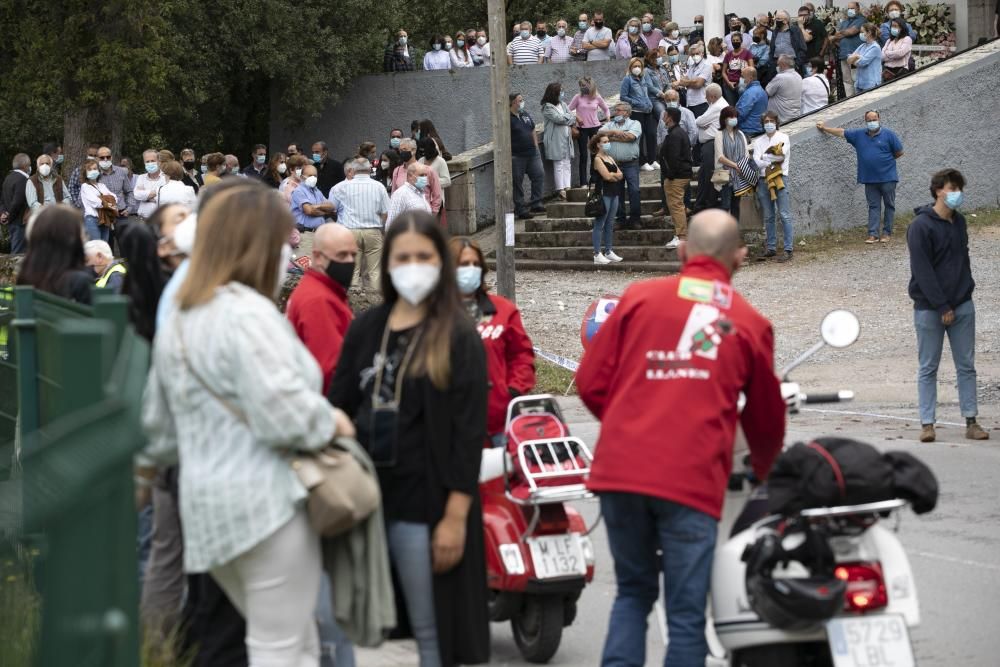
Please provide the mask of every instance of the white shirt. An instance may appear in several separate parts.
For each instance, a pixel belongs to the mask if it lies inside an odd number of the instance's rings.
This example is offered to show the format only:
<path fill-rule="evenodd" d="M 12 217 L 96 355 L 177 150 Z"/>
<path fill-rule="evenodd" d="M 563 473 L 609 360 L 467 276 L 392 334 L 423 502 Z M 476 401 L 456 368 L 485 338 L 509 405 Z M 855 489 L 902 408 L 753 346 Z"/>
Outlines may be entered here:
<path fill-rule="evenodd" d="M 431 213 L 430 205 L 427 201 L 422 192 L 418 190 L 413 184 L 406 182 L 403 186 L 399 187 L 392 195 L 390 199 L 389 209 L 386 221 L 386 231 L 396 217 L 409 210 L 421 210 Z"/>
<path fill-rule="evenodd" d="M 137 177 L 133 191 L 134 196 L 138 205 L 137 210 L 137 214 L 144 219 L 148 219 L 155 211 L 158 206 L 155 196 L 151 201 L 147 201 L 149 195 L 155 193 L 167 183 L 167 177 L 158 171 L 156 179 L 152 179 L 149 174 L 142 174 Z"/>
<path fill-rule="evenodd" d="M 790 145 L 790 141 L 788 135 L 780 131 L 776 131 L 773 135 L 762 134 L 755 139 L 752 145 L 753 158 L 755 163 L 760 170 L 760 175 L 764 177 L 766 168 L 771 165 L 765 158 L 765 151 L 772 146 L 779 144 L 783 144 L 782 153 L 784 159 L 782 163 L 782 174 L 787 177 L 789 173 Z"/>
<path fill-rule="evenodd" d="M 687 106 L 690 107 L 699 105 L 707 102 L 705 90 L 708 84 L 712 83 L 712 66 L 707 60 L 703 59 L 700 63 L 690 65 L 684 78 L 689 79 L 701 78 L 705 83 L 699 88 L 687 88 Z"/>
<path fill-rule="evenodd" d="M 800 113 L 805 114 L 824 107 L 829 104 L 829 96 L 830 86 L 824 74 L 816 74 L 802 79 L 802 85 L 801 106 Z"/>
<path fill-rule="evenodd" d="M 197 202 L 197 196 L 191 186 L 187 186 L 181 181 L 169 181 L 158 189 L 156 202 L 157 206 L 161 206 L 169 204 L 180 204 L 186 206 L 192 211 L 196 208 Z"/>
<path fill-rule="evenodd" d="M 664 36 L 660 41 L 658 45 L 658 49 L 663 49 L 664 54 L 672 46 L 677 47 L 679 55 L 684 55 L 689 44 L 683 36 L 679 36 L 676 40 L 672 39 L 668 36 Z"/>
<path fill-rule="evenodd" d="M 98 217 L 97 209 L 102 207 L 102 202 L 101 195 L 111 195 L 117 201 L 117 197 L 102 183 L 94 183 L 90 181 L 81 182 L 81 190 L 80 197 L 84 207 L 84 215 Z"/>
<path fill-rule="evenodd" d="M 715 136 L 720 132 L 719 125 L 721 111 L 729 105 L 723 96 L 717 101 L 709 106 L 705 113 L 694 120 L 698 129 L 698 139 L 701 144 L 710 141 L 714 141 Z"/>

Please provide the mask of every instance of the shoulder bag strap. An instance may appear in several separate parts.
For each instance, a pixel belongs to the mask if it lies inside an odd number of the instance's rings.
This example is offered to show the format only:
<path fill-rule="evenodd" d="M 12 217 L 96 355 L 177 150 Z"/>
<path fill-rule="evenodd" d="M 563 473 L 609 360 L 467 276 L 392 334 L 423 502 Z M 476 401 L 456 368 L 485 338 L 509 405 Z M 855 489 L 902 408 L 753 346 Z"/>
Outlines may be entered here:
<path fill-rule="evenodd" d="M 213 389 L 193 367 L 189 361 L 186 347 L 180 321 L 180 316 L 178 315 L 175 320 L 175 331 L 179 345 L 183 364 L 188 371 L 197 382 L 203 388 L 223 406 L 229 412 L 239 421 L 245 424 L 248 422 L 245 413 L 224 397 Z"/>

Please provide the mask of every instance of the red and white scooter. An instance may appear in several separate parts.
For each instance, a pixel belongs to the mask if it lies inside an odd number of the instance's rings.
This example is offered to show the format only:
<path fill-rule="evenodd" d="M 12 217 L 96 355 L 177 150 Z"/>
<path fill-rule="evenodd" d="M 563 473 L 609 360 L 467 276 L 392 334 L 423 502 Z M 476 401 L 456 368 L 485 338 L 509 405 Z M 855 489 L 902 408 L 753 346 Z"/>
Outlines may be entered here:
<path fill-rule="evenodd" d="M 575 620 L 577 600 L 594 575 L 594 550 L 583 518 L 567 503 L 593 497 L 585 486 L 593 455 L 581 439 L 571 436 L 554 397 L 548 395 L 516 397 L 508 407 L 506 431 L 507 447 L 484 449 L 479 491 L 482 499 L 491 621 L 511 621 L 514 638 L 525 660 L 542 664 L 551 659 L 559 647 L 563 629 Z"/>

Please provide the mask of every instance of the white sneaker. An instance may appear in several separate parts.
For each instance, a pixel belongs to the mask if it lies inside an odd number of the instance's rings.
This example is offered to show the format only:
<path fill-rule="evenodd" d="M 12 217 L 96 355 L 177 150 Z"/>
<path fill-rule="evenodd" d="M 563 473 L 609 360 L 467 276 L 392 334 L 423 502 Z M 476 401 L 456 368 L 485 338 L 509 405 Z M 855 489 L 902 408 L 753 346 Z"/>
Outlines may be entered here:
<path fill-rule="evenodd" d="M 617 255 L 612 251 L 605 253 L 606 259 L 610 261 L 615 263 L 623 261 L 623 258 Z"/>
<path fill-rule="evenodd" d="M 609 259 L 604 255 L 599 253 L 594 255 L 594 264 L 599 265 L 605 265 L 611 263 Z"/>
<path fill-rule="evenodd" d="M 660 166 L 658 162 L 657 161 L 653 161 L 651 164 L 651 165 L 655 171 L 656 170 L 660 169 Z"/>
<path fill-rule="evenodd" d="M 644 171 L 652 171 L 655 169 L 654 168 L 651 164 L 647 163 L 641 166 L 641 170 Z"/>
<path fill-rule="evenodd" d="M 669 242 L 664 246 L 668 249 L 675 249 L 679 247 L 680 243 L 680 239 L 676 236 Z"/>

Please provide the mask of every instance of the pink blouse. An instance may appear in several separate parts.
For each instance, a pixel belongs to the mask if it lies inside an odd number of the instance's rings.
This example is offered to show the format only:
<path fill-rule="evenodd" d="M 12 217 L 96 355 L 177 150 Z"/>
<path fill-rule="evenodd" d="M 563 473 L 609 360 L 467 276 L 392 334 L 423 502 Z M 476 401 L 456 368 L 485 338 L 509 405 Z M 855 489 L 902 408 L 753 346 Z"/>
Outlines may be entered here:
<path fill-rule="evenodd" d="M 610 110 L 604 99 L 599 95 L 583 96 L 578 94 L 573 97 L 568 106 L 571 111 L 577 111 L 578 126 L 582 128 L 589 128 L 598 127 L 602 124 L 597 115 L 598 110 L 603 111 L 605 118 L 610 118 Z"/>

